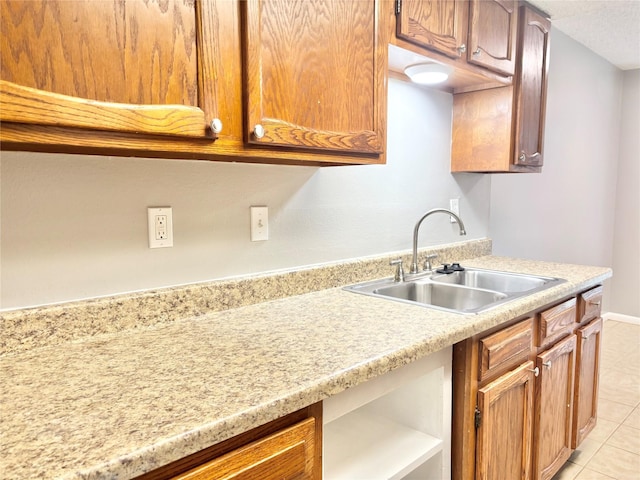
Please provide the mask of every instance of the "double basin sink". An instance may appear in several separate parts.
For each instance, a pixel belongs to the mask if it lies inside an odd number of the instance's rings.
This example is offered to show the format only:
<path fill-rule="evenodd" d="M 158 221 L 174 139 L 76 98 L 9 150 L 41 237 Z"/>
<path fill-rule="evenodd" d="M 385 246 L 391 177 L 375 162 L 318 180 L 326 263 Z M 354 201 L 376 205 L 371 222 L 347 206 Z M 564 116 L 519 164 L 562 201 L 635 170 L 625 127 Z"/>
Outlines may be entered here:
<path fill-rule="evenodd" d="M 550 288 L 566 281 L 559 278 L 530 275 L 499 271 L 471 268 L 449 273 L 425 273 L 414 275 L 404 281 L 396 281 L 390 278 L 362 283 L 345 287 L 348 291 L 427 307 L 462 314 L 475 314 L 483 312 L 518 298 Z"/>

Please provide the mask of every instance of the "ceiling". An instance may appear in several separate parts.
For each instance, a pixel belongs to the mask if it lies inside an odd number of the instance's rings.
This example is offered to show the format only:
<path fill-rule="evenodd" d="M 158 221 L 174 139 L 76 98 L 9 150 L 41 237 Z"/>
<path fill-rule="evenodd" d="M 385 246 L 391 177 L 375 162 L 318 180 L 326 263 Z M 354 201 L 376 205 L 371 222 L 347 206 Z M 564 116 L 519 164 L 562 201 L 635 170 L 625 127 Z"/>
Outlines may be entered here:
<path fill-rule="evenodd" d="M 636 69 L 640 67 L 640 0 L 527 0 L 550 15 L 553 26 L 575 40 L 581 43 L 622 70 Z"/>

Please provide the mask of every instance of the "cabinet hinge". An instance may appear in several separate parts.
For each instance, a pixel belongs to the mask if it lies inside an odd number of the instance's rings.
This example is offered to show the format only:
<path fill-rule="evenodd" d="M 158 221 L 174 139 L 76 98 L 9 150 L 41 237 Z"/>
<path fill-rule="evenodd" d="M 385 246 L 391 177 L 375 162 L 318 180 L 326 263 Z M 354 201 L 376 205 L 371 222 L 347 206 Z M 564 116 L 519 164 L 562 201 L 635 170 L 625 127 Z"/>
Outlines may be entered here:
<path fill-rule="evenodd" d="M 481 424 L 482 414 L 476 405 L 474 414 L 475 413 L 474 417 L 475 428 L 477 429 L 479 428 Z"/>
<path fill-rule="evenodd" d="M 401 13 L 401 6 L 402 0 L 396 0 L 395 7 L 395 14 L 398 15 Z"/>

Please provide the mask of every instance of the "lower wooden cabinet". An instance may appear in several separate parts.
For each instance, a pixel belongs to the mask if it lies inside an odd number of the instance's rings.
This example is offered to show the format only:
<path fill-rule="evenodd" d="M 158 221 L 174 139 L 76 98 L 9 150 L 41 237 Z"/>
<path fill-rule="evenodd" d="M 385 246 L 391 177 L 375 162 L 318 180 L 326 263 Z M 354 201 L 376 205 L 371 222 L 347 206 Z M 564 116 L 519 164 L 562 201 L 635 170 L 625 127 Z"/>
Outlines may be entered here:
<path fill-rule="evenodd" d="M 223 480 L 320 480 L 322 476 L 322 405 L 318 403 L 266 424 L 141 476 L 137 480 Z"/>
<path fill-rule="evenodd" d="M 453 370 L 452 479 L 489 480 L 551 479 L 568 459 L 572 452 L 596 424 L 599 362 L 602 321 L 597 310 L 601 286 L 529 314 L 454 345 Z"/>
<path fill-rule="evenodd" d="M 573 450 L 578 447 L 582 441 L 595 426 L 597 417 L 597 409 L 600 350 L 603 320 L 599 317 L 577 330 L 577 364 L 576 368 L 573 425 L 572 446 Z"/>
<path fill-rule="evenodd" d="M 571 438 L 574 376 L 576 339 L 575 335 L 570 335 L 536 357 L 536 370 L 538 374 L 536 382 L 535 414 L 533 447 L 534 453 L 534 470 L 533 479 L 550 479 L 570 457 L 572 451 Z"/>
<path fill-rule="evenodd" d="M 478 391 L 478 406 L 475 423 L 477 429 L 476 478 L 491 480 L 520 479 L 525 480 L 530 478 L 533 413 L 534 371 L 533 362 L 529 361 L 512 371 L 503 375 Z"/>

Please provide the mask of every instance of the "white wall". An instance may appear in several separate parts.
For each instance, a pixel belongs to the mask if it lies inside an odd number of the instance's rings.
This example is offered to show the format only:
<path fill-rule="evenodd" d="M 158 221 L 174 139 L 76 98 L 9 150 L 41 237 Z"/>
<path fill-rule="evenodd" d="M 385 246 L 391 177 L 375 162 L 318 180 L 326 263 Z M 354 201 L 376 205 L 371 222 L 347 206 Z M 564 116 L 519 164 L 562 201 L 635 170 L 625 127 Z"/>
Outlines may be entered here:
<path fill-rule="evenodd" d="M 615 216 L 613 263 L 614 276 L 611 283 L 611 311 L 640 318 L 640 69 L 624 72 L 620 152 L 617 183 Z"/>
<path fill-rule="evenodd" d="M 8 309 L 207 280 L 236 275 L 312 264 L 411 248 L 412 228 L 422 213 L 433 207 L 447 207 L 449 198 L 460 197 L 461 214 L 469 236 L 460 237 L 444 215 L 431 217 L 423 225 L 420 246 L 487 237 L 489 218 L 490 176 L 449 173 L 452 95 L 426 90 L 395 80 L 389 80 L 388 162 L 385 166 L 311 167 L 256 165 L 6 152 L 1 152 L 1 249 L 2 309 Z M 150 250 L 147 246 L 147 206 L 173 206 L 175 247 Z M 258 243 L 249 242 L 249 205 L 269 205 L 270 241 Z"/>
<path fill-rule="evenodd" d="M 547 103 L 544 166 L 541 174 L 521 175 L 497 175 L 492 178 L 490 231 L 494 254 L 561 262 L 607 266 L 613 266 L 614 222 L 616 211 L 616 187 L 618 168 L 623 72 L 557 30 L 552 28 L 550 68 Z"/>

